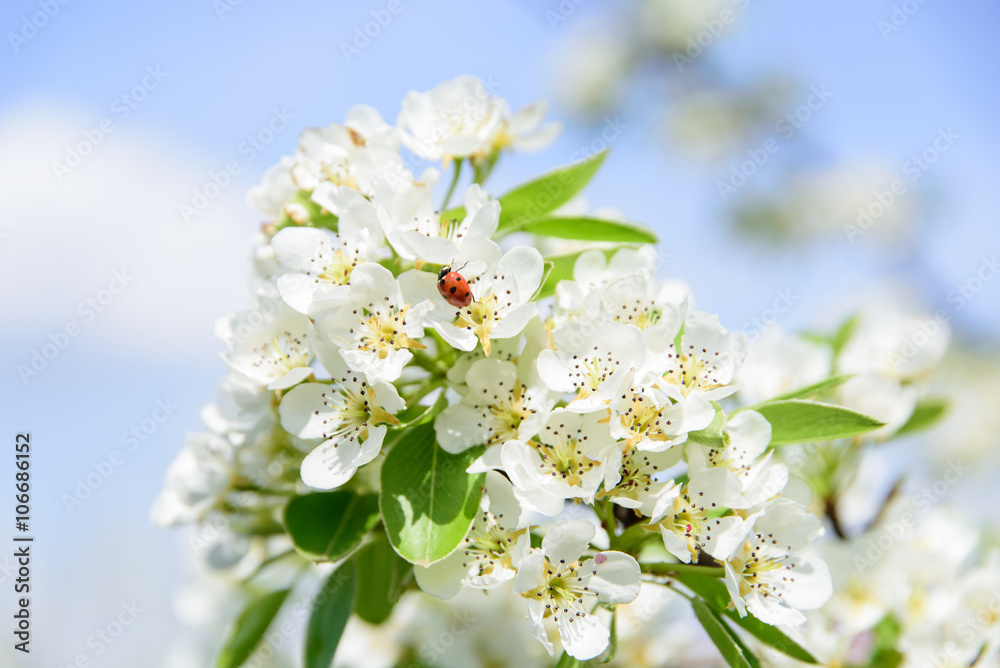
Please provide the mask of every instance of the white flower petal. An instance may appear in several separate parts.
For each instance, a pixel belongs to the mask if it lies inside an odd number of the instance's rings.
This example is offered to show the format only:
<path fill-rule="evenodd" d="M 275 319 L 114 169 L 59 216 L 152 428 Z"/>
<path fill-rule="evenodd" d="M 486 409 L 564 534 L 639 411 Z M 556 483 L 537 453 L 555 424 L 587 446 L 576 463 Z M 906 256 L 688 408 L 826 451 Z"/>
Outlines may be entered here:
<path fill-rule="evenodd" d="M 594 658 L 601 654 L 608 646 L 610 635 L 609 630 L 596 618 L 594 614 L 578 617 L 571 613 L 556 613 L 556 622 L 564 649 L 571 656 L 582 661 Z"/>
<path fill-rule="evenodd" d="M 308 366 L 304 366 L 291 369 L 279 379 L 275 380 L 268 384 L 267 389 L 272 390 L 283 390 L 291 387 L 299 383 L 312 375 L 313 369 Z"/>
<path fill-rule="evenodd" d="M 592 570 L 589 587 L 598 594 L 598 598 L 601 602 L 617 604 L 631 602 L 638 596 L 640 588 L 640 579 L 641 571 L 639 565 L 632 556 L 616 551 L 607 551 L 599 554 L 604 556 L 602 562 L 597 564 L 597 559 L 591 559 L 584 563 L 583 571 Z"/>
<path fill-rule="evenodd" d="M 282 427 L 290 433 L 300 438 L 307 439 L 322 438 L 326 431 L 324 420 L 330 418 L 330 411 L 324 410 L 324 403 L 323 394 L 330 389 L 328 385 L 320 383 L 308 383 L 300 385 L 284 395 L 279 406 L 279 414 Z"/>
<path fill-rule="evenodd" d="M 444 409 L 435 419 L 435 426 L 438 442 L 445 451 L 455 455 L 477 445 L 484 443 L 487 437 L 486 431 L 480 426 L 482 419 L 482 412 L 464 404 L 455 404 Z"/>
<path fill-rule="evenodd" d="M 542 550 L 551 562 L 556 563 L 564 562 L 569 563 L 577 560 L 590 544 L 596 534 L 596 529 L 593 524 L 585 520 L 569 520 L 556 525 L 547 532 L 542 542 Z"/>
<path fill-rule="evenodd" d="M 413 570 L 415 578 L 422 591 L 442 599 L 449 599 L 456 595 L 462 588 L 462 580 L 468 569 L 462 564 L 466 558 L 464 552 L 459 550 L 440 561 L 434 563 L 427 567 L 415 565 Z"/>

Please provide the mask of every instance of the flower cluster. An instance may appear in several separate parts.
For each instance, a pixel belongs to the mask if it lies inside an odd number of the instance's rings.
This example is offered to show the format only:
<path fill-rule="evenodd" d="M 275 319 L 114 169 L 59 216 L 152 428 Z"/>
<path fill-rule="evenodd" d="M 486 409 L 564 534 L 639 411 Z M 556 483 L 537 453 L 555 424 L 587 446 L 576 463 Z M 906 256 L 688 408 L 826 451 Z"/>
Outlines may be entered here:
<path fill-rule="evenodd" d="M 802 473 L 817 496 L 796 489 L 789 474 L 804 468 L 787 453 L 819 452 L 847 453 L 863 435 L 880 441 L 907 430 L 920 406 L 916 383 L 939 358 L 947 337 L 898 349 L 885 343 L 887 330 L 905 336 L 924 324 L 911 318 L 856 318 L 831 337 L 762 338 L 749 356 L 747 339 L 697 307 L 683 282 L 659 279 L 653 233 L 633 222 L 587 213 L 577 196 L 606 157 L 599 153 L 499 195 L 489 192 L 486 179 L 507 152 L 543 147 L 557 131 L 538 103 L 515 113 L 475 78 L 459 77 L 425 93 L 409 93 L 393 126 L 370 107 L 354 107 L 343 123 L 303 131 L 296 152 L 268 171 L 249 199 L 267 219 L 257 237 L 253 305 L 218 322 L 228 373 L 218 402 L 203 413 L 209 431 L 193 435 L 169 471 L 153 517 L 159 524 L 201 523 L 195 538 L 214 564 L 245 566 L 251 575 L 285 559 L 333 563 L 334 577 L 351 578 L 351 569 L 388 569 L 358 580 L 358 587 L 397 582 L 379 595 L 393 603 L 414 587 L 445 600 L 479 589 L 502 601 L 517 600 L 528 628 L 546 651 L 585 660 L 611 654 L 618 613 L 665 583 L 687 594 L 699 616 L 723 652 L 748 652 L 737 633 L 759 634 L 796 658 L 812 657 L 779 629 L 800 625 L 832 596 L 831 573 L 816 546 L 829 525 L 840 534 L 830 470 Z M 379 624 L 390 615 L 355 606 L 359 618 Z M 442 170 L 452 170 L 447 188 L 436 188 Z M 465 176 L 463 202 L 448 208 Z M 318 615 L 331 597 L 317 595 Z"/>

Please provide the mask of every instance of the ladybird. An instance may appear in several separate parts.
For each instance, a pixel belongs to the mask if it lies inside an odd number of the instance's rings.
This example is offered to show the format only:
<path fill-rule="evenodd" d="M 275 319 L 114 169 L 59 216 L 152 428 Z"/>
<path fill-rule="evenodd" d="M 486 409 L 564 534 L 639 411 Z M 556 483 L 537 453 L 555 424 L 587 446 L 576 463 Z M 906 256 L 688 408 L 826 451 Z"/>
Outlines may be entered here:
<path fill-rule="evenodd" d="M 471 289 L 467 280 L 456 271 L 452 271 L 450 265 L 446 265 L 440 271 L 438 275 L 438 290 L 442 297 L 451 305 L 460 308 L 468 306 L 472 301 Z"/>

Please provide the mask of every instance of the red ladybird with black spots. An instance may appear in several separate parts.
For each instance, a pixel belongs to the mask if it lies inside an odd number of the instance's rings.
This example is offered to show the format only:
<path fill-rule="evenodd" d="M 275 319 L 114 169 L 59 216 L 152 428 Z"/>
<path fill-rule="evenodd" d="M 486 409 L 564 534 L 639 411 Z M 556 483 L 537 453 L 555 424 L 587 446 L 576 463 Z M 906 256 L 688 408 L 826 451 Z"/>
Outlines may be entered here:
<path fill-rule="evenodd" d="M 446 265 L 439 271 L 437 284 L 439 293 L 450 305 L 459 308 L 467 307 L 473 300 L 469 283 L 461 274 L 456 271 L 452 271 L 451 265 Z"/>

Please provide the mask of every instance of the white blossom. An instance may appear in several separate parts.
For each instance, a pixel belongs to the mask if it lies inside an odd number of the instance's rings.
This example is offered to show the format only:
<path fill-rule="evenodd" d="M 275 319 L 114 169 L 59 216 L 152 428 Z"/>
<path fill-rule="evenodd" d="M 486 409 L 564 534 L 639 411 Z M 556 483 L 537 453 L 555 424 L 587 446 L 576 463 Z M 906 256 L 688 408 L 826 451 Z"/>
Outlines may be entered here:
<path fill-rule="evenodd" d="M 532 247 L 520 246 L 500 256 L 499 248 L 491 241 L 483 239 L 476 246 L 477 250 L 466 257 L 485 268 L 481 275 L 466 274 L 472 294 L 472 302 L 466 307 L 453 307 L 437 294 L 436 277 L 427 272 L 421 272 L 417 284 L 423 294 L 436 299 L 434 312 L 429 316 L 430 323 L 448 344 L 460 350 L 471 351 L 479 344 L 487 357 L 491 354 L 493 340 L 517 337 L 537 313 L 536 304 L 530 300 L 541 284 L 544 264 L 540 254 Z"/>
<path fill-rule="evenodd" d="M 349 369 L 337 351 L 330 351 L 320 360 L 331 375 L 331 383 L 305 383 L 294 388 L 283 397 L 279 409 L 282 427 L 300 439 L 321 441 L 302 462 L 301 473 L 303 482 L 312 487 L 327 489 L 338 487 L 348 481 L 359 467 L 373 460 L 379 454 L 387 429 L 386 425 L 396 425 L 399 421 L 393 416 L 405 407 L 394 386 L 384 381 L 369 382 L 363 374 Z"/>
<path fill-rule="evenodd" d="M 557 409 L 551 412 L 547 421 L 539 431 L 537 439 L 528 441 L 510 440 L 501 447 L 500 457 L 503 468 L 515 485 L 515 494 L 525 507 L 550 516 L 558 514 L 564 506 L 564 500 L 578 498 L 591 502 L 604 478 L 604 465 L 609 447 L 614 447 L 614 441 L 597 414 L 580 415 L 563 409 Z"/>
<path fill-rule="evenodd" d="M 228 344 L 229 350 L 222 355 L 227 364 L 235 371 L 270 389 L 286 389 L 308 378 L 313 372 L 310 364 L 314 356 L 309 346 L 309 337 L 313 335 L 313 328 L 308 318 L 286 306 L 276 295 L 265 297 L 257 308 L 241 312 L 219 321 L 216 327 L 216 334 Z"/>
<path fill-rule="evenodd" d="M 349 367 L 364 374 L 371 384 L 380 381 L 391 382 L 399 378 L 405 365 L 413 358 L 410 349 L 420 350 L 426 346 L 418 341 L 423 335 L 425 317 L 435 306 L 425 299 L 419 301 L 406 299 L 400 287 L 410 283 L 403 278 L 398 282 L 389 270 L 377 263 L 366 263 L 355 268 L 352 274 L 348 303 L 333 307 L 316 316 L 316 330 L 342 349 L 341 354 Z"/>
<path fill-rule="evenodd" d="M 549 651 L 550 655 L 555 654 L 543 622 L 550 617 L 554 620 L 565 652 L 580 660 L 593 659 L 606 649 L 610 635 L 607 626 L 593 611 L 598 602 L 617 604 L 631 602 L 638 595 L 640 587 L 640 567 L 633 557 L 616 551 L 599 552 L 587 559 L 583 556 L 596 532 L 592 524 L 582 520 L 573 520 L 555 526 L 544 536 L 541 549 L 534 549 L 522 561 L 515 580 L 515 590 L 528 600 L 529 617 L 536 637 Z"/>
<path fill-rule="evenodd" d="M 418 566 L 414 568 L 417 581 L 423 591 L 445 599 L 454 596 L 462 586 L 483 589 L 494 589 L 514 578 L 518 567 L 530 549 L 530 542 L 524 514 L 513 492 L 510 482 L 499 473 L 491 471 L 486 474 L 486 487 L 479 511 L 466 538 L 450 556 L 427 567 Z"/>
<path fill-rule="evenodd" d="M 459 453 L 477 444 L 493 448 L 515 439 L 526 441 L 538 433 L 555 403 L 549 390 L 543 386 L 530 386 L 518 377 L 518 369 L 514 362 L 485 358 L 472 363 L 465 376 L 465 393 L 461 402 L 445 408 L 436 418 L 435 424 L 439 445 L 448 452 Z"/>
<path fill-rule="evenodd" d="M 789 499 L 779 498 L 766 506 L 763 512 L 748 519 L 744 524 L 744 533 L 736 550 L 724 563 L 726 585 L 741 617 L 749 612 L 765 623 L 792 626 L 801 625 L 806 620 L 801 610 L 814 610 L 830 599 L 832 591 L 830 573 L 824 561 L 802 550 L 824 531 L 817 517 Z"/>

